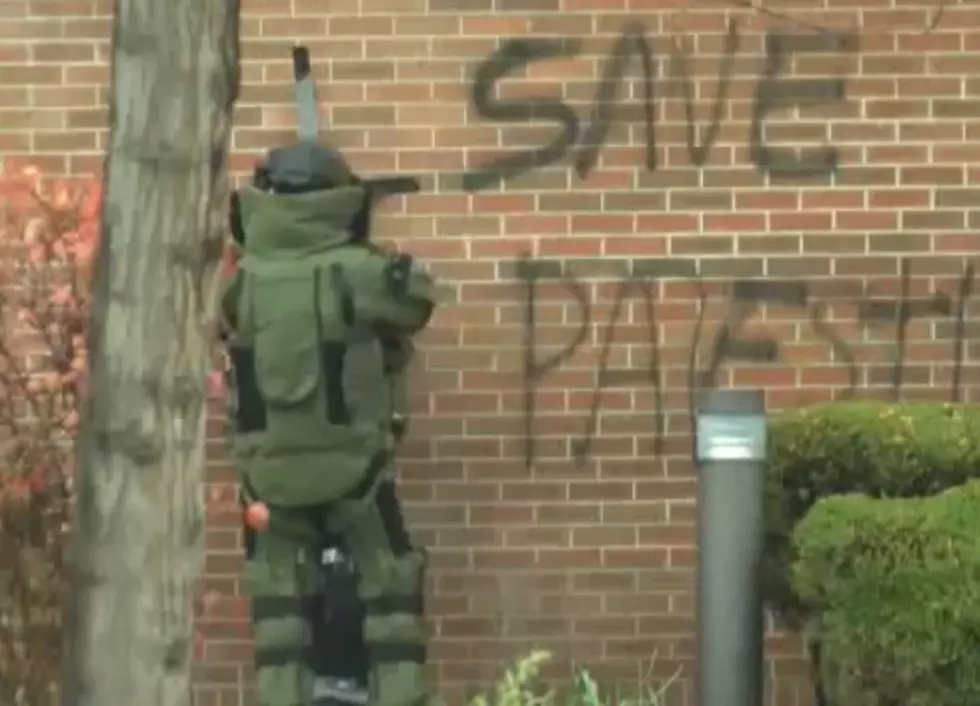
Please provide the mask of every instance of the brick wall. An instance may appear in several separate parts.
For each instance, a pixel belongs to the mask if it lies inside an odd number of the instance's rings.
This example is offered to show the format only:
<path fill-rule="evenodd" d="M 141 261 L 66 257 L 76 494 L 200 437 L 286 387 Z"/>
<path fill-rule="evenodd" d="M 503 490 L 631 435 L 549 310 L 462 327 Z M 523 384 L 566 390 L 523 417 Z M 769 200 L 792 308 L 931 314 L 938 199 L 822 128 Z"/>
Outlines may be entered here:
<path fill-rule="evenodd" d="M 433 265 L 459 292 L 424 336 L 415 386 L 417 416 L 400 468 L 413 526 L 433 555 L 429 589 L 435 665 L 450 703 L 460 703 L 466 686 L 487 681 L 497 663 L 540 645 L 588 665 L 603 679 L 635 681 L 656 653 L 655 676 L 684 671 L 671 703 L 691 703 L 693 512 L 688 403 L 692 386 L 764 386 L 772 409 L 854 395 L 975 400 L 978 380 L 970 298 L 980 219 L 980 4 L 975 1 L 897 0 L 826 0 L 765 0 L 760 3 L 646 0 L 243 0 L 244 84 L 234 140 L 236 170 L 245 173 L 262 148 L 289 140 L 294 124 L 288 47 L 297 39 L 311 47 L 332 138 L 361 172 L 416 174 L 422 193 L 390 201 L 378 229 Z M 0 153 L 30 157 L 52 171 L 86 172 L 98 164 L 105 141 L 109 2 L 5 0 L 0 4 Z M 241 567 L 231 473 L 221 459 L 221 422 L 215 416 L 207 586 L 216 593 L 196 674 L 200 706 L 246 705 L 250 650 L 238 575 Z M 799 641 L 775 633 L 768 654 L 774 705 L 809 704 Z M 491 163 L 505 151 L 523 152 L 505 168 Z"/>

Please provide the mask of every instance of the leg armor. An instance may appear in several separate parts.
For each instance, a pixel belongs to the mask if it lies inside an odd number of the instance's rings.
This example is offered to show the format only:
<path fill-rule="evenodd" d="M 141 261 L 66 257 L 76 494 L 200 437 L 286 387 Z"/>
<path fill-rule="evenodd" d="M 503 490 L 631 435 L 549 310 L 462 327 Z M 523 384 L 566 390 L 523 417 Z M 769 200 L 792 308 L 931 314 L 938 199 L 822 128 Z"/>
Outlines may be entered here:
<path fill-rule="evenodd" d="M 246 589 L 251 598 L 258 700 L 259 706 L 309 706 L 313 693 L 313 671 L 310 667 L 310 652 L 312 643 L 311 622 L 321 614 L 318 594 L 319 560 L 315 544 L 305 539 L 307 533 L 316 534 L 315 522 L 319 514 L 305 509 L 287 508 L 270 508 L 270 520 L 298 531 L 294 533 L 271 531 L 256 533 L 250 538 L 253 545 L 251 555 L 246 565 Z"/>
<path fill-rule="evenodd" d="M 344 528 L 345 541 L 360 572 L 361 577 L 358 592 L 365 606 L 364 639 L 368 649 L 370 706 L 428 706 L 433 703 L 426 667 L 426 627 L 423 614 L 423 580 L 426 561 L 424 553 L 413 548 L 408 538 L 393 481 L 386 478 L 375 488 L 369 503 L 361 503 L 361 512 L 340 512 L 348 518 Z"/>

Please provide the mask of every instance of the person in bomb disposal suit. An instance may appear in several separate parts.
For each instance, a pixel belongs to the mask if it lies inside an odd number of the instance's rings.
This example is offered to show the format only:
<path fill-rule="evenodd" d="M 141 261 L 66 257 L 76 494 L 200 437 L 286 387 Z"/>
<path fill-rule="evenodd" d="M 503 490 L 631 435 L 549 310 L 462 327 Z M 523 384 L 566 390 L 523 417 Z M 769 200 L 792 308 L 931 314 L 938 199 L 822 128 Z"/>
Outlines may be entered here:
<path fill-rule="evenodd" d="M 338 153 L 314 142 L 301 142 L 271 151 L 254 184 L 235 192 L 232 208 L 235 227 L 243 236 L 242 258 L 226 283 L 221 305 L 229 329 L 228 354 L 235 384 L 233 458 L 241 479 L 251 532 L 245 584 L 252 601 L 258 692 L 260 706 L 299 706 L 311 703 L 314 691 L 313 630 L 320 604 L 321 555 L 326 538 L 339 536 L 359 575 L 357 595 L 364 608 L 363 634 L 368 656 L 369 703 L 373 706 L 424 706 L 437 703 L 426 676 L 426 643 L 422 596 L 425 555 L 408 540 L 390 466 L 394 448 L 405 428 L 405 417 L 399 411 L 411 337 L 426 327 L 437 304 L 435 281 L 408 255 L 381 251 L 366 242 L 372 199 L 369 185 L 355 176 Z"/>
<path fill-rule="evenodd" d="M 311 667 L 315 675 L 313 706 L 346 706 L 367 704 L 367 659 L 363 633 L 364 607 L 357 595 L 357 571 L 353 561 L 346 552 L 342 536 L 327 532 L 322 541 L 319 599 L 311 603 L 311 611 L 308 617 L 312 634 L 312 656 Z M 404 356 L 411 351 L 410 340 L 407 345 L 392 345 L 387 347 L 393 389 L 396 393 L 393 415 L 393 429 L 406 429 L 407 409 L 405 370 L 409 359 Z M 226 279 L 233 278 L 244 239 L 236 207 L 230 213 L 233 238 L 225 252 L 223 273 Z M 256 529 L 246 520 L 250 505 L 244 492 L 239 492 L 239 500 L 242 510 L 244 547 L 246 564 L 255 560 Z M 226 355 L 223 368 L 229 426 L 233 427 L 236 419 L 237 395 L 233 370 Z M 232 330 L 222 327 L 222 341 L 226 342 Z"/>

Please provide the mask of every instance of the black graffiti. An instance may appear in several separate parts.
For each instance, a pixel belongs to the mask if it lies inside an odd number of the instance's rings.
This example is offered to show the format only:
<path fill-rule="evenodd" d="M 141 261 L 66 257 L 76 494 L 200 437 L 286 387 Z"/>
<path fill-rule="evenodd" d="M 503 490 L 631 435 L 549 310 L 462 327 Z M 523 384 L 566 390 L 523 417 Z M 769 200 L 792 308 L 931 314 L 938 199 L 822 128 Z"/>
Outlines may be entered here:
<path fill-rule="evenodd" d="M 653 428 L 656 454 L 662 451 L 667 431 L 667 421 L 655 287 L 659 280 L 686 280 L 697 285 L 698 316 L 688 345 L 687 376 L 688 414 L 693 417 L 693 403 L 703 391 L 717 386 L 719 373 L 727 363 L 777 363 L 782 357 L 780 340 L 769 334 L 747 336 L 743 329 L 762 306 L 769 305 L 800 310 L 800 318 L 831 351 L 833 361 L 847 369 L 847 387 L 837 391 L 837 399 L 854 398 L 859 391 L 859 366 L 853 343 L 840 334 L 826 311 L 832 302 L 853 307 L 861 330 L 887 326 L 892 331 L 890 389 L 892 399 L 900 399 L 904 388 L 908 325 L 915 320 L 944 319 L 952 323 L 950 402 L 960 402 L 963 376 L 967 305 L 974 291 L 975 269 L 972 262 L 966 263 L 953 295 L 939 290 L 920 297 L 912 294 L 913 265 L 907 257 L 901 261 L 898 293 L 893 296 L 876 296 L 865 287 L 842 284 L 830 301 L 814 293 L 811 283 L 802 280 L 742 279 L 728 281 L 727 310 L 713 337 L 704 367 L 699 362 L 707 295 L 697 260 L 671 259 L 631 260 L 616 284 L 611 311 L 604 322 L 594 387 L 581 434 L 572 444 L 577 464 L 587 460 L 597 429 L 597 421 L 603 391 L 610 388 L 647 386 L 654 392 Z M 536 394 L 547 377 L 572 358 L 588 338 L 595 320 L 587 286 L 560 261 L 533 259 L 527 255 L 517 263 L 516 272 L 524 290 L 524 324 L 525 462 L 530 469 L 536 457 Z M 570 296 L 578 310 L 579 326 L 559 351 L 540 357 L 537 342 L 539 288 L 545 284 L 556 285 Z M 624 308 L 630 299 L 639 299 L 651 359 L 643 369 L 616 370 L 608 362 Z"/>
<path fill-rule="evenodd" d="M 582 437 L 573 443 L 573 452 L 576 458 L 583 458 L 588 455 L 596 430 L 602 390 L 617 384 L 635 385 L 636 380 L 617 381 L 610 371 L 609 358 L 613 345 L 616 327 L 619 323 L 625 302 L 632 292 L 636 291 L 642 299 L 649 348 L 651 352 L 650 361 L 643 373 L 642 382 L 650 384 L 654 390 L 655 400 L 654 424 L 658 432 L 656 436 L 656 452 L 660 453 L 665 423 L 663 408 L 663 391 L 661 383 L 658 328 L 656 320 L 655 305 L 650 282 L 642 279 L 626 278 L 619 282 L 614 301 L 614 307 L 607 324 L 600 353 L 597 380 L 590 404 L 585 431 Z"/>
<path fill-rule="evenodd" d="M 646 132 L 646 168 L 652 171 L 657 168 L 655 121 L 655 73 L 653 48 L 646 35 L 645 27 L 640 24 L 631 24 L 626 26 L 613 48 L 611 56 L 606 63 L 595 99 L 591 120 L 580 141 L 580 147 L 575 158 L 575 169 L 580 178 L 585 178 L 597 164 L 601 150 L 617 112 L 617 99 L 623 84 L 631 57 L 635 54 L 640 61 L 643 74 L 642 85 L 643 98 L 640 104 Z"/>
<path fill-rule="evenodd" d="M 849 380 L 846 389 L 839 391 L 842 399 L 852 398 L 857 392 L 858 364 L 850 344 L 840 336 L 826 319 L 824 303 L 813 298 L 805 281 L 761 280 L 736 280 L 732 286 L 732 297 L 729 313 L 716 335 L 708 367 L 697 382 L 700 388 L 715 387 L 717 371 L 724 362 L 776 362 L 780 359 L 779 342 L 773 337 L 741 339 L 736 335 L 763 303 L 801 309 L 817 338 L 828 344 L 836 359 L 846 366 Z M 913 318 L 950 317 L 953 311 L 951 297 L 939 291 L 925 298 L 912 298 L 910 291 L 912 271 L 909 258 L 903 258 L 901 262 L 900 295 L 892 299 L 877 298 L 864 293 L 851 297 L 857 309 L 858 323 L 866 328 L 884 324 L 894 325 L 895 331 L 892 358 L 891 390 L 894 400 L 899 398 L 903 387 L 907 329 Z M 972 283 L 972 266 L 968 265 L 960 282 Z"/>
<path fill-rule="evenodd" d="M 839 154 L 831 145 L 797 154 L 794 150 L 771 148 L 764 139 L 763 130 L 766 119 L 774 110 L 839 102 L 845 100 L 846 86 L 844 78 L 796 79 L 781 78 L 793 53 L 836 53 L 856 49 L 857 43 L 854 35 L 831 33 L 792 35 L 769 33 L 766 38 L 766 55 L 762 77 L 757 86 L 749 143 L 753 162 L 762 171 L 777 179 L 806 179 L 835 173 L 838 167 Z"/>
<path fill-rule="evenodd" d="M 957 294 L 957 306 L 954 321 L 954 339 L 957 343 L 954 349 L 953 369 L 951 386 L 953 392 L 951 402 L 962 402 L 962 380 L 964 357 L 966 349 L 966 317 L 967 305 L 973 293 L 974 281 L 974 263 L 968 263 L 963 275 L 960 279 Z"/>
<path fill-rule="evenodd" d="M 736 57 L 740 43 L 740 37 L 735 20 L 730 20 L 725 42 L 722 61 L 719 70 L 714 102 L 709 123 L 700 146 L 696 134 L 694 108 L 694 97 L 695 89 L 688 65 L 688 56 L 680 50 L 671 54 L 671 74 L 682 88 L 686 123 L 686 143 L 689 157 L 692 163 L 699 167 L 704 166 L 721 129 L 721 120 L 730 88 Z"/>
<path fill-rule="evenodd" d="M 517 276 L 525 282 L 523 353 L 525 420 L 525 443 L 526 455 L 529 460 L 534 457 L 536 405 L 536 384 L 550 372 L 558 368 L 571 357 L 587 337 L 592 316 L 591 307 L 587 291 L 578 281 L 564 275 L 560 268 L 549 275 L 556 278 L 575 300 L 581 313 L 581 324 L 575 336 L 559 351 L 543 360 L 537 360 L 537 283 L 541 276 L 541 263 L 525 255 L 517 264 Z"/>
<path fill-rule="evenodd" d="M 579 177 L 586 178 L 594 168 L 614 120 L 643 121 L 646 133 L 645 167 L 652 171 L 658 168 L 655 115 L 658 85 L 656 75 L 660 59 L 644 25 L 629 21 L 623 28 L 604 64 L 585 129 L 574 109 L 560 99 L 548 97 L 507 100 L 495 98 L 497 83 L 536 62 L 577 56 L 583 47 L 580 38 L 513 38 L 506 41 L 477 67 L 470 87 L 471 102 L 479 117 L 494 122 L 554 122 L 561 129 L 548 143 L 526 151 L 510 151 L 461 175 L 463 189 L 477 192 L 535 169 L 555 164 L 574 148 L 574 167 Z M 808 106 L 844 101 L 846 94 L 846 78 L 793 79 L 784 77 L 794 53 L 823 53 L 856 51 L 858 42 L 856 34 L 827 31 L 809 34 L 768 33 L 766 40 L 766 56 L 758 82 L 748 141 L 753 162 L 759 171 L 776 180 L 826 179 L 838 169 L 839 153 L 832 145 L 800 152 L 771 146 L 765 139 L 765 124 L 775 111 L 800 106 Z M 700 136 L 694 113 L 694 84 L 684 52 L 667 50 L 671 84 L 679 86 L 684 103 L 687 147 L 692 163 L 699 167 L 706 163 L 719 132 L 740 43 L 737 23 L 730 21 L 717 78 L 716 96 L 707 127 Z M 618 104 L 631 59 L 638 59 L 642 73 L 642 100 L 628 106 Z"/>
<path fill-rule="evenodd" d="M 549 143 L 533 150 L 502 156 L 474 173 L 464 174 L 462 179 L 465 190 L 474 191 L 486 187 L 492 182 L 513 177 L 530 170 L 551 164 L 562 158 L 568 148 L 576 143 L 579 133 L 579 120 L 573 109 L 560 100 L 541 98 L 518 100 L 499 100 L 493 96 L 498 81 L 533 62 L 550 59 L 575 57 L 581 49 L 580 42 L 572 39 L 536 39 L 509 39 L 477 68 L 471 88 L 471 101 L 477 113 L 484 119 L 500 122 L 533 122 L 541 119 L 561 124 L 561 132 Z"/>

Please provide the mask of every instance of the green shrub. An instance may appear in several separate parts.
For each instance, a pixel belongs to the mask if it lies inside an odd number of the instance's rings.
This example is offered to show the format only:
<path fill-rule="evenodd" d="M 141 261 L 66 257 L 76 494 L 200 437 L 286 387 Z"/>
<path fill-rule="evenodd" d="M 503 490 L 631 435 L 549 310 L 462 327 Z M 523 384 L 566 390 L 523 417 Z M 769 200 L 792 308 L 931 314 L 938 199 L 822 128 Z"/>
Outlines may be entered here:
<path fill-rule="evenodd" d="M 876 497 L 926 497 L 980 476 L 980 412 L 967 407 L 944 404 L 889 404 L 873 401 L 857 401 L 814 406 L 780 413 L 769 424 L 766 505 L 766 542 L 763 573 L 767 603 L 790 625 L 799 626 L 805 617 L 805 609 L 790 587 L 789 572 L 793 557 L 790 538 L 794 528 L 818 499 L 833 495 L 854 492 Z"/>
<path fill-rule="evenodd" d="M 824 675 L 824 686 L 836 696 L 830 701 L 851 706 L 975 706 L 980 703 L 980 662 L 977 658 L 980 634 L 980 482 L 974 481 L 931 498 L 883 500 L 854 495 L 821 500 L 798 525 L 792 537 L 797 557 L 792 570 L 792 586 L 803 601 L 815 609 L 807 629 L 821 642 L 828 671 Z"/>

